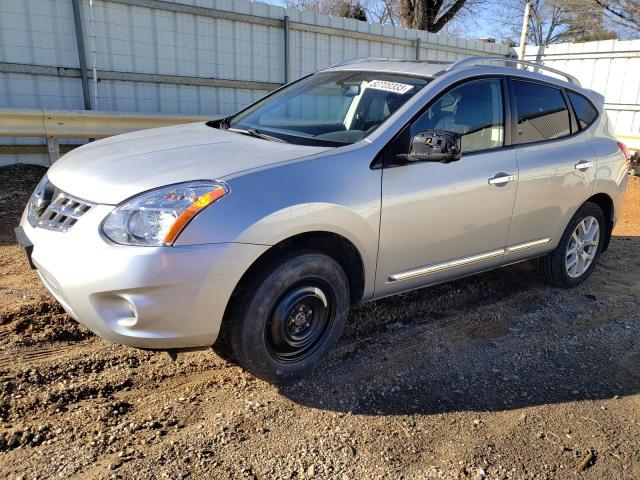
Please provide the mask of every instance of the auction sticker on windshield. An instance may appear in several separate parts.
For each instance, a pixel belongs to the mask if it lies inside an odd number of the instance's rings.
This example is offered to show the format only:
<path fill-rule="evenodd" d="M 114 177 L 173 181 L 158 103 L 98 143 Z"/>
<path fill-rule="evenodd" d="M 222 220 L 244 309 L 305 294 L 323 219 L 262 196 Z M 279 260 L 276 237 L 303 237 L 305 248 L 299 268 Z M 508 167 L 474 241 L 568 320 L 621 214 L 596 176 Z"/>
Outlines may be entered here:
<path fill-rule="evenodd" d="M 394 82 L 379 80 L 373 80 L 366 86 L 369 88 L 387 91 L 399 94 L 404 94 L 411 90 L 415 86 L 407 84 Z"/>

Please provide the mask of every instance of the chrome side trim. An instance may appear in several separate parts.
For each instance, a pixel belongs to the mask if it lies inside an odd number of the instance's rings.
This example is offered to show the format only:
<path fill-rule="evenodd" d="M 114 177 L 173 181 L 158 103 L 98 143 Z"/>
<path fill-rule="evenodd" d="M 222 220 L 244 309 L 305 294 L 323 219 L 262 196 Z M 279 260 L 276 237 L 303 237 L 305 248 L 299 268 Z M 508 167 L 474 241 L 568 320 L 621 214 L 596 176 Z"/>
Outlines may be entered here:
<path fill-rule="evenodd" d="M 537 240 L 514 245 L 506 248 L 506 252 L 511 253 L 520 251 L 540 246 L 549 243 L 551 239 L 549 238 L 545 238 Z"/>
<path fill-rule="evenodd" d="M 394 274 L 389 277 L 388 281 L 394 282 L 429 274 L 444 270 L 461 266 L 485 260 L 504 255 L 506 249 L 499 249 L 479 254 L 441 263 L 418 268 Z"/>
<path fill-rule="evenodd" d="M 514 245 L 503 249 L 499 249 L 475 255 L 426 266 L 394 274 L 388 277 L 388 282 L 400 281 L 434 273 L 440 271 L 470 264 L 516 252 L 541 246 L 550 242 L 550 237 Z"/>

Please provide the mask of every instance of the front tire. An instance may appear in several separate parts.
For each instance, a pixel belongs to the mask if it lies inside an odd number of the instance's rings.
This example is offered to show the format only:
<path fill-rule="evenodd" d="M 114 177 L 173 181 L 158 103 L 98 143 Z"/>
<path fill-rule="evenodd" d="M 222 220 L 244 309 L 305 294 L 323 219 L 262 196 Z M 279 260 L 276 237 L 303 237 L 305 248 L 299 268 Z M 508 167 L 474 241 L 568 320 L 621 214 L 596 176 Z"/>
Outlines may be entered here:
<path fill-rule="evenodd" d="M 271 382 L 279 382 L 296 377 L 316 366 L 333 346 L 341 335 L 347 316 L 350 302 L 348 280 L 340 265 L 330 257 L 321 253 L 308 251 L 295 253 L 277 262 L 273 262 L 263 269 L 243 287 L 242 292 L 235 300 L 227 326 L 230 330 L 229 341 L 233 358 L 245 369 L 258 377 Z"/>
<path fill-rule="evenodd" d="M 554 251 L 539 260 L 539 269 L 545 281 L 563 288 L 568 288 L 576 286 L 586 280 L 594 269 L 603 247 L 607 233 L 606 221 L 601 208 L 596 203 L 586 202 L 575 214 L 570 221 L 558 245 Z"/>

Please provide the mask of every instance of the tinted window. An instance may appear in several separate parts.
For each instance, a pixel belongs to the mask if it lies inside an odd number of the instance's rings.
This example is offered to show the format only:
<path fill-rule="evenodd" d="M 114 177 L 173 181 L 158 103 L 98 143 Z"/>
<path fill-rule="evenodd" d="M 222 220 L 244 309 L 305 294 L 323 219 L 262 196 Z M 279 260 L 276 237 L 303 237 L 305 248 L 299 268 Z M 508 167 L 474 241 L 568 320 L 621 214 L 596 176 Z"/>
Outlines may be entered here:
<path fill-rule="evenodd" d="M 569 112 L 560 89 L 530 82 L 513 81 L 514 92 L 517 115 L 517 134 L 516 143 L 526 143 L 552 139 L 568 135 L 571 133 Z"/>
<path fill-rule="evenodd" d="M 597 117 L 597 111 L 593 105 L 583 96 L 574 92 L 568 91 L 568 94 L 581 128 L 585 128 L 591 124 Z"/>
<path fill-rule="evenodd" d="M 466 83 L 444 94 L 418 119 L 411 125 L 411 139 L 419 132 L 433 129 L 451 131 L 462 134 L 462 153 L 501 147 L 504 141 L 504 124 L 501 85 L 500 81 L 496 79 L 484 79 Z"/>

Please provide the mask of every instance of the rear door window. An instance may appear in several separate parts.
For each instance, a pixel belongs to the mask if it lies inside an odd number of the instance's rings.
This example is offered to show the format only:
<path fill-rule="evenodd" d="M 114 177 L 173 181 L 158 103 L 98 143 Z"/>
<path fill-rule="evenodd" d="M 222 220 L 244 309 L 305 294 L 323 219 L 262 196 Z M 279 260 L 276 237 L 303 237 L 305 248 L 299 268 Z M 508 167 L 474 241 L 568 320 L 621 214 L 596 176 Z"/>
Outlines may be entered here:
<path fill-rule="evenodd" d="M 512 83 L 516 106 L 517 122 L 517 129 L 516 144 L 522 144 L 559 138 L 571 134 L 570 114 L 561 89 L 532 82 L 514 80 Z"/>
<path fill-rule="evenodd" d="M 571 103 L 573 107 L 581 129 L 587 128 L 597 118 L 597 111 L 590 101 L 582 95 L 571 91 L 567 91 Z"/>

